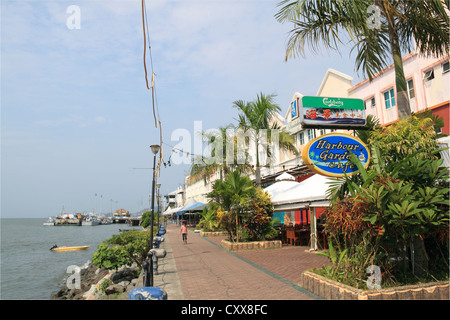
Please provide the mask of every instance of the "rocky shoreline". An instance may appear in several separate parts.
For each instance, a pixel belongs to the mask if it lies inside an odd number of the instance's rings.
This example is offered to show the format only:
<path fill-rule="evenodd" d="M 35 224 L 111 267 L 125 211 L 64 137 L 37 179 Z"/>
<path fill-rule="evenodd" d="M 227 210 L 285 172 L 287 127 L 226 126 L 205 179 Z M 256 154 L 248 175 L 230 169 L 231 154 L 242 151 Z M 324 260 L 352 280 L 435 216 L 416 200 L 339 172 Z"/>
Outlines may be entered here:
<path fill-rule="evenodd" d="M 102 268 L 98 268 L 90 262 L 80 270 L 80 289 L 69 289 L 67 285 L 65 285 L 58 291 L 50 295 L 50 300 L 108 300 L 113 299 L 124 300 L 128 300 L 128 293 L 135 288 L 138 282 L 140 269 L 135 266 L 127 267 L 125 266 L 116 271 L 112 271 Z"/>

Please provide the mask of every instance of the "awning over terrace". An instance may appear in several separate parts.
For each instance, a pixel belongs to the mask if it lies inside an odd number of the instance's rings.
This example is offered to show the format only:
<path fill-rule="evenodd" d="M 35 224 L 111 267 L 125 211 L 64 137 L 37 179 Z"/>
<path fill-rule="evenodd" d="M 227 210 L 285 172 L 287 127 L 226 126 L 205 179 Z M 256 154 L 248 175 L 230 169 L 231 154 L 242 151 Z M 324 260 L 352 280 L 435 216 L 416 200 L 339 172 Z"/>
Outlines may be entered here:
<path fill-rule="evenodd" d="M 169 208 L 161 214 L 164 216 L 170 215 L 174 214 L 183 208 L 183 206 L 179 206 L 181 207 L 173 208 Z"/>
<path fill-rule="evenodd" d="M 292 181 L 279 181 L 264 189 L 271 195 L 271 200 L 274 207 L 275 211 L 293 210 L 310 206 L 317 207 L 328 206 L 329 202 L 326 198 L 326 192 L 329 186 L 328 182 L 333 180 L 329 178 L 318 174 L 312 176 L 299 183 Z"/>
<path fill-rule="evenodd" d="M 183 214 L 192 214 L 197 211 L 202 211 L 202 210 L 204 206 L 205 208 L 206 204 L 199 202 L 197 202 L 194 198 L 190 198 L 186 203 L 181 209 L 177 211 L 177 216 L 179 216 Z"/>

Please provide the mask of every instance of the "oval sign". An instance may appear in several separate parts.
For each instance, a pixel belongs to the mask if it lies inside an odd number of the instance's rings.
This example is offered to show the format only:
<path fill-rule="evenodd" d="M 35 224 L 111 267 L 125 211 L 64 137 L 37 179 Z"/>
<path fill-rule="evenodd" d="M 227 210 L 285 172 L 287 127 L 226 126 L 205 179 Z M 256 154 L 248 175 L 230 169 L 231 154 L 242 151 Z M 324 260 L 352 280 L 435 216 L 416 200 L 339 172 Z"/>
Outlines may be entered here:
<path fill-rule="evenodd" d="M 351 162 L 350 158 L 351 154 L 349 150 L 358 157 L 364 167 L 367 168 L 370 160 L 370 152 L 366 145 L 358 138 L 347 134 L 339 133 L 330 133 L 318 137 L 309 142 L 302 151 L 302 158 L 305 164 L 313 171 L 319 174 L 332 177 L 340 177 L 349 176 L 358 173 L 358 169 L 356 165 Z"/>

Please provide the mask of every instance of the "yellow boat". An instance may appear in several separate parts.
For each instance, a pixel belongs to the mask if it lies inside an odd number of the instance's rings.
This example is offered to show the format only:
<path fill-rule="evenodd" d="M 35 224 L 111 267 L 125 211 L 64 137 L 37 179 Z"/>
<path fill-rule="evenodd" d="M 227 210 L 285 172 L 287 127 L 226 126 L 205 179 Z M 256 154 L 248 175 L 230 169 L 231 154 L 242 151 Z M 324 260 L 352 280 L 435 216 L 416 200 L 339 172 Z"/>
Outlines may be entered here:
<path fill-rule="evenodd" d="M 61 246 L 63 247 L 58 247 L 51 249 L 54 251 L 67 251 L 80 250 L 84 250 L 90 247 L 88 246 L 77 246 L 71 247 Z"/>

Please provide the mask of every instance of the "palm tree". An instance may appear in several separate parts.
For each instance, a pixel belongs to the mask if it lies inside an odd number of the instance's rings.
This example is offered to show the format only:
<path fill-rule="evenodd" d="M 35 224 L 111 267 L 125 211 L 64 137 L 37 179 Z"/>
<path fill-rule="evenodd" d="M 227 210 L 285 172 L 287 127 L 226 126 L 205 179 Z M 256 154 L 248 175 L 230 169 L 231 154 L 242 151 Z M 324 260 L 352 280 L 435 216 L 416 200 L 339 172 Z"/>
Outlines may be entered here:
<path fill-rule="evenodd" d="M 229 211 L 231 215 L 235 217 L 235 225 L 232 230 L 228 229 L 232 241 L 234 238 L 238 239 L 236 232 L 239 221 L 239 217 L 243 207 L 255 193 L 256 189 L 248 176 L 242 175 L 237 171 L 233 171 L 227 175 L 225 180 L 216 180 L 213 186 L 213 191 L 207 196 L 214 199 L 222 206 L 224 210 Z"/>
<path fill-rule="evenodd" d="M 270 122 L 277 112 L 281 111 L 281 109 L 278 105 L 274 103 L 274 99 L 275 95 L 266 95 L 259 93 L 255 101 L 251 102 L 246 102 L 242 100 L 237 100 L 232 105 L 240 111 L 238 127 L 251 134 L 254 143 L 256 148 L 256 166 L 255 170 L 256 180 L 256 185 L 261 187 L 260 167 L 260 158 L 259 151 L 264 143 L 270 144 L 275 141 L 274 138 L 274 133 L 278 133 L 278 145 L 281 149 L 288 150 L 298 155 L 300 155 L 294 144 L 294 140 L 292 136 L 285 132 L 280 130 L 280 127 L 275 123 L 271 124 Z M 266 154 L 269 159 L 271 158 L 271 150 L 266 146 Z M 263 132 L 267 133 L 267 138 L 264 140 Z"/>
<path fill-rule="evenodd" d="M 216 210 L 213 209 L 215 208 L 210 208 L 211 204 L 210 203 L 207 207 L 203 208 L 203 209 L 201 213 L 201 218 L 199 222 L 202 226 L 204 231 L 208 232 L 209 231 L 215 231 L 219 224 L 219 221 L 216 214 Z"/>
<path fill-rule="evenodd" d="M 230 124 L 226 126 L 219 127 L 218 131 L 212 132 L 200 132 L 201 136 L 208 146 L 212 147 L 211 153 L 210 157 L 197 156 L 193 159 L 193 163 L 191 167 L 191 176 L 197 175 L 206 179 L 219 170 L 221 180 L 229 173 L 236 170 L 240 173 L 249 173 L 252 169 L 248 162 L 248 156 L 246 153 L 245 156 L 244 161 L 238 161 L 237 156 L 237 137 L 229 132 L 230 129 L 235 129 L 233 125 Z"/>
<path fill-rule="evenodd" d="M 407 87 L 403 67 L 401 52 L 410 52 L 415 43 L 418 53 L 427 56 L 449 55 L 449 18 L 448 14 L 449 0 L 357 0 L 303 0 L 297 1 L 283 0 L 278 5 L 280 9 L 275 18 L 280 22 L 292 22 L 296 26 L 290 32 L 286 53 L 286 60 L 299 54 L 304 55 L 306 42 L 310 45 L 314 51 L 318 51 L 321 43 L 328 49 L 339 50 L 339 45 L 345 44 L 344 39 L 349 36 L 354 45 L 352 51 L 356 49 L 356 69 L 361 70 L 371 81 L 376 73 L 382 71 L 392 60 L 394 65 L 399 119 L 407 118 L 411 113 L 407 96 Z"/>

